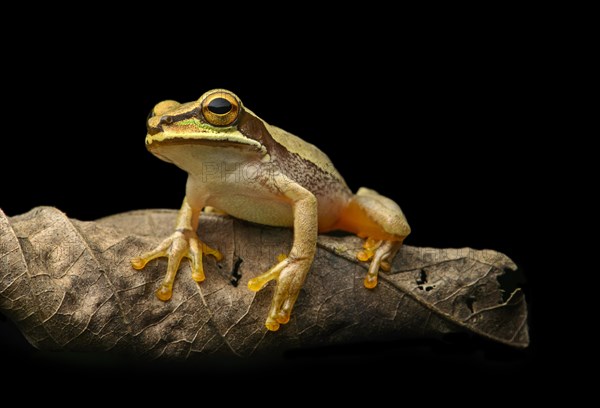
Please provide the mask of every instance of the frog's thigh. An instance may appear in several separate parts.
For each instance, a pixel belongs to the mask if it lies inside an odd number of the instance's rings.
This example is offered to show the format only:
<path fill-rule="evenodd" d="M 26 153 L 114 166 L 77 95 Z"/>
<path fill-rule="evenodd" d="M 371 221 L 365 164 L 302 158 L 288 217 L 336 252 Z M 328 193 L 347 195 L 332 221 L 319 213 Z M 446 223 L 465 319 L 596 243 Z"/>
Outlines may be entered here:
<path fill-rule="evenodd" d="M 346 230 L 355 233 L 361 237 L 369 237 L 378 240 L 383 240 L 402 241 L 410 232 L 410 227 L 400 207 L 392 200 L 379 194 L 375 191 L 367 188 L 362 187 L 352 199 L 344 211 L 342 211 L 338 225 L 340 229 Z"/>

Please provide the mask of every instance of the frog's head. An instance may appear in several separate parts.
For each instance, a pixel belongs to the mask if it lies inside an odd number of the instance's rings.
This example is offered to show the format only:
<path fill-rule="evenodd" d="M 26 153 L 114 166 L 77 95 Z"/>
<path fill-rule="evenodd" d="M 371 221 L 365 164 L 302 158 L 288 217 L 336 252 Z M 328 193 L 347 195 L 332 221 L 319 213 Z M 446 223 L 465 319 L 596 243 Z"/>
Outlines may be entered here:
<path fill-rule="evenodd" d="M 224 89 L 214 89 L 203 94 L 197 101 L 184 103 L 168 100 L 158 103 L 153 109 L 148 118 L 147 125 L 146 147 L 154 154 L 166 161 L 173 161 L 171 156 L 181 151 L 181 147 L 188 149 L 194 146 L 225 147 L 241 148 L 247 151 L 252 151 L 265 155 L 267 150 L 261 140 L 264 127 L 261 120 L 244 107 L 240 99 L 233 93 Z"/>

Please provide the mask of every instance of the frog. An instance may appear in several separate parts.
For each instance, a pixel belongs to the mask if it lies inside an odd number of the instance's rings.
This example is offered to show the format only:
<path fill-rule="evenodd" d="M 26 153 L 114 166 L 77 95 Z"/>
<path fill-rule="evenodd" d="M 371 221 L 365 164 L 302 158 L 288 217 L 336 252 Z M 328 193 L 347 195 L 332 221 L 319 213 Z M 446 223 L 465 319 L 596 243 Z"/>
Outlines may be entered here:
<path fill-rule="evenodd" d="M 268 331 L 275 331 L 290 321 L 292 310 L 310 270 L 316 253 L 318 234 L 340 230 L 364 239 L 362 246 L 356 250 L 356 259 L 367 267 L 363 285 L 370 290 L 377 287 L 379 270 L 389 271 L 392 262 L 411 230 L 404 214 L 397 203 L 371 189 L 361 187 L 354 195 L 327 155 L 314 145 L 278 127 L 271 125 L 247 108 L 235 93 L 219 88 L 205 92 L 197 101 L 182 103 L 168 99 L 155 105 L 147 120 L 146 148 L 158 158 L 173 164 L 188 173 L 185 197 L 176 219 L 174 232 L 151 250 L 131 259 L 132 267 L 140 271 L 153 259 L 167 257 L 166 274 L 155 294 L 159 300 L 168 301 L 172 296 L 175 278 L 183 257 L 189 260 L 192 279 L 197 282 L 205 281 L 203 257 L 212 255 L 218 263 L 223 257 L 221 252 L 200 239 L 197 231 L 202 214 L 211 211 L 231 216 L 244 221 L 275 227 L 285 227 L 294 229 L 290 253 L 279 256 L 269 270 L 249 279 L 247 288 L 258 292 L 274 280 L 275 287 L 265 322 Z"/>

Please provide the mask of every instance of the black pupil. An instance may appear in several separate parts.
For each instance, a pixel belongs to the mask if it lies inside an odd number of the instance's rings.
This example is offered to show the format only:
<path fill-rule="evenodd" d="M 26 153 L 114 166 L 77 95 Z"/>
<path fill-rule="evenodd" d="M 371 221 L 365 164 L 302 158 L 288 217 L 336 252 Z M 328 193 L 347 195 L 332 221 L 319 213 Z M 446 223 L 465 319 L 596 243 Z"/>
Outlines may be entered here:
<path fill-rule="evenodd" d="M 225 114 L 231 111 L 232 107 L 231 103 L 227 100 L 223 98 L 216 98 L 212 100 L 211 100 L 209 104 L 208 105 L 208 109 L 212 112 L 216 114 Z"/>

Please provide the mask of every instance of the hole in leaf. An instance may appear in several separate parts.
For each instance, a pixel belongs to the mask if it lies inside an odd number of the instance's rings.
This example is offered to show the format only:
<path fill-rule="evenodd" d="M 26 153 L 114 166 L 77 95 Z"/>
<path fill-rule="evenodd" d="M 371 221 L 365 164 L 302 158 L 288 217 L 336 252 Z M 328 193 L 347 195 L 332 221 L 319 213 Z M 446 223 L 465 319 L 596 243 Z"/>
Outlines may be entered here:
<path fill-rule="evenodd" d="M 505 269 L 503 274 L 497 276 L 497 280 L 500 285 L 500 289 L 502 294 L 502 299 L 500 303 L 505 303 L 513 292 L 518 288 L 521 288 L 527 282 L 525 276 L 520 268 L 514 271 L 509 269 Z"/>
<path fill-rule="evenodd" d="M 467 308 L 469 309 L 471 313 L 474 313 L 474 310 L 473 305 L 476 299 L 476 298 L 472 296 L 468 296 L 465 301 L 466 303 Z"/>
<path fill-rule="evenodd" d="M 239 270 L 241 265 L 243 261 L 241 258 L 238 258 L 235 263 L 233 269 L 231 273 L 231 277 L 230 281 L 233 286 L 237 287 L 242 276 L 241 272 Z"/>
<path fill-rule="evenodd" d="M 427 275 L 425 271 L 426 270 L 421 269 L 419 275 L 419 276 L 416 281 L 417 285 L 422 285 L 426 283 L 427 283 Z"/>

